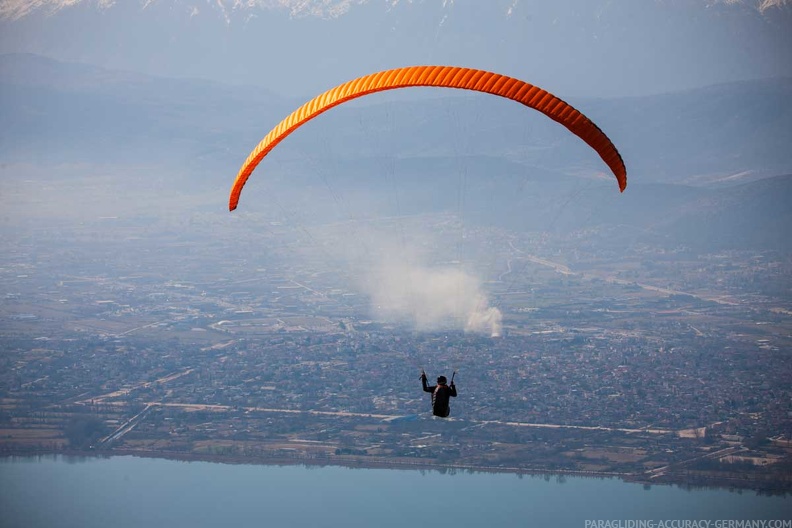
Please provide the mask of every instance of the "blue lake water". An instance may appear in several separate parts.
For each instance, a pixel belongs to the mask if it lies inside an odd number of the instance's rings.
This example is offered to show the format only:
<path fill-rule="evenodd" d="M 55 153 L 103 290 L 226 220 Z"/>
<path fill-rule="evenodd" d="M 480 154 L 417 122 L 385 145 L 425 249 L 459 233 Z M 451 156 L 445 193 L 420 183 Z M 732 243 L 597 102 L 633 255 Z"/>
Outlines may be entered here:
<path fill-rule="evenodd" d="M 231 465 L 203 462 L 185 462 L 124 456 L 108 458 L 76 458 L 58 457 L 0 459 L 0 526 L 7 527 L 210 527 L 401 527 L 441 523 L 458 528 L 496 526 L 527 527 L 587 528 L 586 520 L 634 521 L 639 520 L 670 521 L 712 520 L 739 520 L 792 520 L 792 497 L 769 497 L 746 491 L 741 493 L 717 489 L 686 490 L 678 487 L 631 484 L 614 479 L 566 478 L 478 473 L 443 474 L 435 471 L 336 468 L 330 467 Z"/>

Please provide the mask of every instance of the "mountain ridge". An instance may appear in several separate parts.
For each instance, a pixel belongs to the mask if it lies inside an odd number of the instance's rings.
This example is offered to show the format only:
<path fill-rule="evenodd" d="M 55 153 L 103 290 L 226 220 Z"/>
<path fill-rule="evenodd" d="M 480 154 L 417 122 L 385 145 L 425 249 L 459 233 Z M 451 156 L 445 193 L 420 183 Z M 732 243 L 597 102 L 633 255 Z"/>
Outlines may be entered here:
<path fill-rule="evenodd" d="M 494 97 L 461 95 L 457 92 L 419 93 L 413 98 L 372 98 L 364 104 L 343 105 L 317 119 L 284 141 L 262 167 L 269 183 L 252 181 L 245 193 L 250 197 L 274 185 L 305 195 L 300 200 L 326 200 L 328 188 L 366 201 L 366 194 L 392 192 L 393 181 L 399 181 L 400 213 L 463 208 L 469 220 L 516 229 L 549 229 L 566 233 L 590 229 L 592 222 L 603 227 L 602 236 L 614 238 L 611 227 L 627 223 L 645 231 L 653 244 L 683 245 L 712 250 L 734 247 L 792 251 L 785 228 L 792 223 L 792 156 L 786 146 L 792 143 L 791 119 L 792 78 L 723 84 L 679 93 L 621 99 L 598 98 L 569 100 L 602 126 L 623 154 L 628 168 L 628 188 L 622 196 L 594 153 L 583 143 L 550 120 L 527 109 L 515 112 L 514 103 Z M 51 164 L 68 162 L 124 164 L 142 163 L 182 165 L 189 170 L 191 183 L 217 184 L 223 196 L 246 154 L 270 128 L 302 102 L 250 87 L 184 79 L 165 79 L 21 55 L 2 55 L 0 67 L 0 162 Z"/>
<path fill-rule="evenodd" d="M 115 136 L 119 143 L 147 145 L 154 153 L 177 141 L 186 153 L 199 154 L 210 144 L 225 152 L 228 160 L 242 160 L 267 131 L 305 100 L 301 98 L 286 98 L 255 86 L 242 86 L 202 80 L 165 78 L 80 64 L 71 64 L 34 55 L 0 55 L 0 110 L 3 118 L 1 155 L 13 162 L 13 152 L 41 143 L 73 157 L 93 154 L 84 141 L 81 147 L 69 148 L 70 143 Z M 559 95 L 585 113 L 607 133 L 622 152 L 631 179 L 705 185 L 726 185 L 792 172 L 792 130 L 787 124 L 792 121 L 792 77 L 721 84 L 660 95 L 623 98 L 570 98 Z M 454 156 L 461 149 L 472 155 L 496 157 L 554 172 L 576 170 L 591 174 L 603 170 L 585 145 L 536 112 L 515 112 L 513 103 L 495 97 L 442 90 L 415 90 L 413 99 L 403 99 L 401 94 L 377 94 L 332 110 L 291 136 L 280 149 L 298 156 L 305 152 L 332 152 L 336 158 L 393 155 L 382 150 L 391 149 L 401 157 Z"/>

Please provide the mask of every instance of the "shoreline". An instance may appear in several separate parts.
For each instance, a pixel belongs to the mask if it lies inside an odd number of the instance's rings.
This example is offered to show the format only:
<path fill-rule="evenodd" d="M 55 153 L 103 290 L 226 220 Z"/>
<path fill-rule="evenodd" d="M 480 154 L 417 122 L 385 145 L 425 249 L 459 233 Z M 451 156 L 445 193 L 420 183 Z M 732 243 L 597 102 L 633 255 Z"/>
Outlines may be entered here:
<path fill-rule="evenodd" d="M 762 481 L 721 476 L 715 478 L 697 475 L 687 481 L 672 477 L 666 477 L 662 480 L 651 480 L 634 473 L 603 472 L 579 470 L 554 470 L 496 466 L 479 466 L 459 464 L 446 464 L 427 462 L 400 461 L 392 459 L 365 457 L 339 455 L 332 460 L 318 457 L 253 457 L 188 453 L 181 453 L 128 449 L 115 449 L 106 451 L 65 449 L 35 452 L 23 451 L 0 453 L 0 459 L 45 457 L 108 458 L 116 456 L 128 456 L 147 459 L 157 459 L 187 462 L 201 462 L 234 465 L 339 467 L 354 469 L 377 469 L 411 471 L 436 471 L 441 473 L 456 472 L 523 475 L 555 477 L 568 477 L 606 479 L 618 479 L 625 483 L 645 486 L 674 486 L 686 489 L 717 489 L 737 491 L 750 491 L 760 495 L 782 496 L 792 495 L 792 480 L 784 486 L 776 482 L 766 482 L 770 486 L 754 486 Z"/>

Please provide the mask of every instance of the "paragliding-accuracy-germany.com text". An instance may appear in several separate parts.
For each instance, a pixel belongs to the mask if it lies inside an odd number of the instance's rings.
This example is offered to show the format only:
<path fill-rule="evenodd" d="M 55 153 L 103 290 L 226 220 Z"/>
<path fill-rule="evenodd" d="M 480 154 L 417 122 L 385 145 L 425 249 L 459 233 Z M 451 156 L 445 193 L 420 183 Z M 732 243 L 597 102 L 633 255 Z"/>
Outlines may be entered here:
<path fill-rule="evenodd" d="M 748 520 L 730 519 L 708 520 L 648 520 L 585 520 L 584 528 L 792 528 L 792 520 L 784 520 L 780 519 L 772 520 Z"/>

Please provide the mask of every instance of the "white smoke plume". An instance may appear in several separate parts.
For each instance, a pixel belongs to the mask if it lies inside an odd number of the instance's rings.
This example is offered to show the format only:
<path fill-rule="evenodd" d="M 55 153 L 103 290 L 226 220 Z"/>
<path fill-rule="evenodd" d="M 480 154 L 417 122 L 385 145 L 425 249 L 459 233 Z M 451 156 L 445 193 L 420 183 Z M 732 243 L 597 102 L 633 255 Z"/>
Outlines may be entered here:
<path fill-rule="evenodd" d="M 373 314 L 380 320 L 409 325 L 419 331 L 430 331 L 452 329 L 498 337 L 502 331 L 502 314 L 498 308 L 491 306 L 480 279 L 457 265 L 428 263 L 428 256 L 412 248 L 405 247 L 403 240 L 396 244 L 383 243 L 383 240 L 397 240 L 379 234 L 376 238 L 376 249 L 372 249 L 375 243 L 368 244 L 368 259 L 356 259 L 354 275 L 360 279 L 359 287 L 370 297 Z M 358 268 L 363 263 L 364 269 Z"/>
<path fill-rule="evenodd" d="M 412 324 L 417 330 L 428 331 L 453 328 L 476 333 L 486 333 L 494 337 L 500 336 L 502 328 L 502 313 L 496 308 L 490 306 L 479 279 L 459 269 L 447 267 L 429 267 L 421 265 L 392 262 L 383 262 L 370 270 L 363 284 L 364 289 L 371 299 L 373 309 L 377 317 L 388 321 Z"/>

